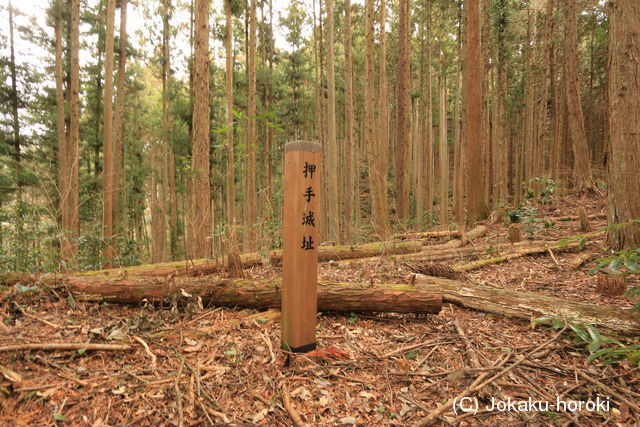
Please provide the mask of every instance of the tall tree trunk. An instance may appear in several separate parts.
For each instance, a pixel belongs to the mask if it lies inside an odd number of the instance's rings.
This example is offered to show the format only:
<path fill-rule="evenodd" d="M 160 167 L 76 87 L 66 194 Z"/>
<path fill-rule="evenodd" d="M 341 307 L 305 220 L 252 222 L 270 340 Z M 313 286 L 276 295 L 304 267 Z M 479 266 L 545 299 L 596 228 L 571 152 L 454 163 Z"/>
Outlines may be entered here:
<path fill-rule="evenodd" d="M 447 100 L 446 81 L 444 61 L 444 57 L 442 55 L 441 60 L 442 67 L 439 85 L 439 151 L 439 223 L 441 228 L 446 229 L 448 226 L 448 187 L 449 169 L 447 131 Z"/>
<path fill-rule="evenodd" d="M 425 195 L 426 201 L 425 205 L 427 212 L 427 223 L 430 224 L 433 217 L 433 207 L 435 180 L 434 153 L 433 140 L 433 127 L 432 86 L 431 57 L 431 40 L 432 14 L 431 12 L 432 2 L 428 0 L 427 41 L 427 49 L 426 68 L 427 72 L 426 87 L 426 97 L 425 104 L 426 108 L 425 115 L 425 141 L 424 145 L 425 171 Z"/>
<path fill-rule="evenodd" d="M 210 116 L 209 93 L 209 12 L 210 0 L 196 0 L 195 9 L 195 48 L 193 122 L 191 165 L 192 175 L 190 179 L 189 218 L 189 233 L 187 243 L 188 255 L 191 259 L 204 258 L 211 255 L 210 229 L 211 225 L 211 204 L 209 176 L 210 167 L 209 150 L 209 132 Z"/>
<path fill-rule="evenodd" d="M 333 241 L 340 241 L 340 207 L 338 191 L 338 150 L 336 136 L 336 114 L 334 54 L 334 0 L 326 0 L 327 26 L 327 35 L 326 39 L 327 45 L 327 142 L 326 146 L 327 152 L 327 160 L 326 167 L 328 180 L 327 184 L 328 196 L 325 200 L 328 208 L 327 214 L 329 215 L 329 239 Z"/>
<path fill-rule="evenodd" d="M 226 203 L 227 213 L 226 217 L 229 230 L 229 238 L 232 249 L 237 245 L 236 236 L 235 181 L 234 129 L 234 122 L 233 111 L 234 103 L 233 80 L 233 35 L 232 0 L 224 0 L 226 33 L 225 44 L 226 66 L 225 81 L 226 103 L 226 109 L 225 113 L 226 121 L 225 125 L 227 142 L 226 147 L 227 154 L 226 173 Z"/>
<path fill-rule="evenodd" d="M 172 126 L 173 120 L 170 112 L 171 89 L 172 85 L 171 70 L 171 52 L 170 47 L 171 33 L 170 20 L 172 8 L 171 0 L 163 0 L 163 70 L 162 74 L 163 78 L 163 125 L 165 137 L 166 150 L 168 154 L 168 161 L 169 211 L 170 245 L 169 250 L 171 259 L 177 259 L 179 255 L 178 211 L 175 176 L 175 155 L 173 146 L 170 139 L 172 132 Z"/>
<path fill-rule="evenodd" d="M 578 73 L 578 45 L 576 0 L 567 0 L 565 20 L 566 24 L 565 49 L 565 68 L 566 94 L 569 117 L 569 128 L 574 158 L 575 186 L 578 191 L 592 193 L 596 191 L 597 187 L 593 178 L 591 164 L 587 144 L 587 140 L 581 103 L 580 88 Z"/>
<path fill-rule="evenodd" d="M 108 260 L 111 260 L 115 254 L 112 238 L 113 230 L 113 127 L 113 74 L 114 30 L 115 0 L 107 0 L 106 31 L 105 66 L 104 104 L 103 147 L 103 237 L 104 241 L 103 258 L 106 259 L 105 266 L 110 265 Z"/>
<path fill-rule="evenodd" d="M 640 80 L 639 76 L 640 64 L 640 3 L 631 1 L 610 1 L 609 5 L 610 9 L 609 34 L 609 124 L 610 144 L 608 164 L 609 225 L 614 225 L 637 220 L 623 228 L 611 228 L 608 232 L 608 244 L 615 250 L 640 248 L 640 225 L 637 221 L 640 217 L 640 180 L 637 175 L 640 170 Z"/>
<path fill-rule="evenodd" d="M 383 91 L 384 87 L 380 87 L 379 99 L 381 99 L 379 123 L 381 127 L 378 137 L 380 141 L 376 141 L 376 115 L 374 109 L 375 92 L 374 71 L 374 7 L 373 0 L 365 0 L 365 58 L 364 62 L 365 72 L 364 117 L 365 124 L 364 137 L 365 144 L 369 144 L 367 148 L 369 171 L 369 189 L 371 201 L 371 209 L 372 221 L 375 233 L 379 236 L 386 236 L 390 235 L 390 229 L 387 209 L 386 188 L 386 164 L 380 161 L 381 156 L 386 162 L 386 152 L 384 155 L 381 148 L 385 144 L 381 141 L 386 141 L 386 134 L 383 133 L 383 129 L 387 129 L 383 123 L 387 123 L 382 108 L 386 106 L 386 97 Z M 382 44 L 383 36 L 381 32 L 381 47 L 380 51 L 381 61 L 384 65 L 380 71 L 380 82 L 383 83 L 383 71 L 386 66 Z M 381 19 L 384 14 L 384 7 L 381 7 Z M 381 6 L 384 6 L 384 0 L 382 0 Z"/>
<path fill-rule="evenodd" d="M 483 155 L 482 126 L 482 79 L 483 67 L 480 46 L 480 0 L 467 0 L 464 4 L 464 12 L 466 33 L 464 51 L 463 98 L 463 113 L 464 133 L 466 140 L 466 154 L 467 164 L 466 187 L 467 195 L 466 199 L 468 220 L 469 224 L 484 219 L 488 216 L 488 208 L 485 202 L 483 181 L 484 173 L 484 164 L 481 160 Z"/>
<path fill-rule="evenodd" d="M 126 25 L 127 21 L 127 0 L 121 0 L 120 5 L 120 35 L 119 46 L 118 69 L 117 91 L 115 105 L 114 137 L 113 142 L 113 163 L 112 188 L 113 194 L 112 211 L 113 227 L 117 233 L 120 222 L 120 210 L 119 206 L 120 184 L 123 157 L 122 156 L 123 143 L 124 113 L 126 101 L 126 59 L 127 37 Z"/>
<path fill-rule="evenodd" d="M 11 106 L 12 116 L 13 138 L 13 157 L 15 172 L 16 196 L 18 203 L 22 201 L 22 175 L 20 128 L 18 109 L 18 101 L 17 80 L 14 41 L 14 9 L 11 0 L 9 0 L 8 11 L 9 9 L 10 55 L 9 68 L 12 81 L 11 86 Z"/>
<path fill-rule="evenodd" d="M 68 180 L 69 184 L 68 189 L 68 214 L 71 243 L 70 248 L 70 259 L 74 261 L 77 253 L 77 239 L 80 233 L 79 212 L 79 138 L 80 103 L 79 96 L 80 87 L 79 54 L 80 47 L 79 38 L 79 34 L 80 0 L 71 0 L 70 52 L 69 95 L 69 107 L 70 111 L 69 124 L 69 131 L 67 145 L 67 154 Z"/>
<path fill-rule="evenodd" d="M 256 11 L 256 0 L 250 0 L 249 11 L 249 29 L 248 48 L 249 52 L 248 59 L 248 84 L 247 88 L 248 92 L 247 111 L 248 116 L 247 129 L 247 142 L 248 148 L 247 171 L 247 214 L 245 218 L 248 229 L 248 250 L 252 251 L 256 248 L 257 210 L 256 172 L 256 152 L 257 148 L 256 129 L 256 67 L 257 49 L 256 30 L 257 26 Z"/>
<path fill-rule="evenodd" d="M 409 217 L 409 181 L 410 127 L 411 114 L 410 105 L 410 22 L 409 0 L 400 0 L 398 44 L 399 44 L 398 65 L 398 76 L 396 118 L 396 168 L 395 172 L 396 186 L 396 205 L 398 218 L 405 219 Z"/>
<path fill-rule="evenodd" d="M 454 204 L 455 220 L 459 228 L 464 227 L 464 164 L 461 126 L 460 113 L 460 101 L 461 79 L 460 74 L 457 75 L 456 94 L 454 97 L 454 120 L 453 124 L 454 128 L 454 163 L 453 192 Z"/>
<path fill-rule="evenodd" d="M 63 6 L 62 1 L 58 0 L 54 5 L 55 57 L 56 107 L 56 122 L 58 145 L 59 182 L 60 192 L 61 231 L 61 259 L 67 261 L 73 256 L 72 245 L 70 238 L 72 231 L 69 222 L 69 185 L 68 142 L 66 134 L 65 115 L 66 117 L 63 83 L 62 33 L 63 29 Z"/>
<path fill-rule="evenodd" d="M 345 63 L 344 67 L 345 95 L 344 148 L 344 174 L 345 178 L 344 185 L 342 189 L 343 199 L 344 228 L 343 235 L 346 240 L 351 238 L 352 230 L 354 223 L 353 209 L 354 201 L 353 203 L 355 181 L 354 170 L 354 146 L 355 142 L 354 133 L 354 110 L 353 87 L 353 67 L 352 50 L 351 19 L 351 0 L 345 0 L 344 9 L 344 35 Z"/>

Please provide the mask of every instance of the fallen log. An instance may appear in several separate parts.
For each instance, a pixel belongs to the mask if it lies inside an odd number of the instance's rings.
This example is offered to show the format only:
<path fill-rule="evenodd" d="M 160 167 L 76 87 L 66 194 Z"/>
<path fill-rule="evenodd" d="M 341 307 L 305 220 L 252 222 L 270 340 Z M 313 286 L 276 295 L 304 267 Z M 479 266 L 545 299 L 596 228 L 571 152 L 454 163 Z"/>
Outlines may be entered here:
<path fill-rule="evenodd" d="M 174 301 L 187 304 L 192 298 L 201 297 L 204 305 L 211 304 L 230 307 L 243 307 L 260 309 L 281 307 L 280 279 L 256 281 L 241 279 L 222 279 L 218 277 L 194 278 L 185 277 L 168 280 L 160 278 L 146 277 L 131 277 L 127 278 L 78 276 L 67 277 L 67 287 L 77 301 L 88 301 L 137 304 L 146 301 L 153 303 Z M 436 287 L 415 286 L 404 284 L 375 284 L 377 285 L 332 282 L 318 284 L 318 311 L 356 312 L 438 313 L 441 309 L 442 295 Z"/>
<path fill-rule="evenodd" d="M 566 216 L 550 217 L 545 219 L 546 221 L 553 222 L 559 222 L 576 221 L 580 220 L 580 216 L 579 215 L 575 215 L 573 216 Z M 595 220 L 604 219 L 608 218 L 606 213 L 603 213 L 599 214 L 593 214 L 586 217 L 590 220 Z"/>
<path fill-rule="evenodd" d="M 548 317 L 560 320 L 564 319 L 579 324 L 590 324 L 607 331 L 621 334 L 627 336 L 640 336 L 640 320 L 631 315 L 630 311 L 615 307 L 597 305 L 575 301 L 561 299 L 556 297 L 493 287 L 475 283 L 452 280 L 420 275 L 415 275 L 414 284 L 427 286 L 432 290 L 434 286 L 442 290 L 443 301 L 471 309 L 529 320 L 540 317 Z"/>
<path fill-rule="evenodd" d="M 359 245 L 347 246 L 349 245 L 337 246 L 321 246 L 318 250 L 318 261 L 341 260 L 385 255 L 413 253 L 419 252 L 422 248 L 422 242 L 418 240 L 413 241 L 407 241 L 399 242 L 395 241 L 385 242 L 376 242 Z M 282 264 L 282 251 L 278 250 L 271 253 L 270 257 L 271 265 L 278 266 Z"/>
<path fill-rule="evenodd" d="M 170 262 L 117 268 L 84 272 L 74 273 L 74 276 L 80 276 L 89 277 L 94 276 L 99 277 L 103 276 L 118 277 L 140 277 L 163 276 L 201 276 L 219 272 L 225 270 L 227 262 L 227 256 L 223 256 L 216 259 L 204 259 Z M 263 265 L 261 254 L 257 253 L 246 253 L 240 255 L 240 261 L 243 268 L 249 268 L 255 266 Z"/>
<path fill-rule="evenodd" d="M 559 241 L 551 245 L 544 244 L 544 245 L 522 248 L 514 252 L 510 252 L 505 254 L 486 259 L 481 259 L 466 263 L 459 263 L 453 266 L 454 271 L 463 272 L 474 270 L 491 264 L 501 263 L 516 258 L 547 252 L 551 250 L 558 252 L 568 251 L 577 248 L 580 244 L 580 242 L 576 242 L 567 244 L 561 244 Z M 585 238 L 597 237 L 603 234 L 603 232 L 594 232 L 584 235 Z"/>
<path fill-rule="evenodd" d="M 394 236 L 395 239 L 402 240 L 419 240 L 443 237 L 458 237 L 462 234 L 460 230 L 434 230 L 436 231 L 419 232 L 407 233 Z"/>

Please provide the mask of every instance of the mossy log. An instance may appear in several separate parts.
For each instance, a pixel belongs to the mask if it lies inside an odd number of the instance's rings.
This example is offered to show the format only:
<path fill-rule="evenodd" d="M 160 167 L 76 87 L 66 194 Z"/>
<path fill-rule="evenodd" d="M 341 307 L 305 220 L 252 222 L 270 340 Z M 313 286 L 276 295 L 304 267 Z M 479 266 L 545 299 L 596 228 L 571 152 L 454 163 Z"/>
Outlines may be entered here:
<path fill-rule="evenodd" d="M 223 256 L 216 259 L 203 259 L 171 262 L 152 264 L 92 271 L 77 273 L 73 273 L 74 276 L 84 276 L 89 277 L 93 276 L 128 277 L 172 276 L 198 276 L 218 273 L 226 268 L 227 261 L 227 257 Z M 263 265 L 262 258 L 259 253 L 246 253 L 240 255 L 240 260 L 243 268 L 249 268 L 254 266 Z"/>
<path fill-rule="evenodd" d="M 627 336 L 640 336 L 640 320 L 628 311 L 617 307 L 598 305 L 562 299 L 556 297 L 499 288 L 475 283 L 439 278 L 416 274 L 414 283 L 418 286 L 424 285 L 431 289 L 435 286 L 443 292 L 443 301 L 464 307 L 490 313 L 530 320 L 540 317 L 548 317 L 560 320 L 566 319 L 577 324 L 590 324 L 608 332 L 612 332 Z"/>
<path fill-rule="evenodd" d="M 74 276 L 66 278 L 67 287 L 77 301 L 88 301 L 137 304 L 147 301 L 151 303 L 172 302 L 188 303 L 192 298 L 201 297 L 204 304 L 232 307 L 236 306 L 256 309 L 279 308 L 281 303 L 281 280 L 270 280 L 222 279 L 214 276 L 197 278 L 185 277 L 175 277 L 170 279 L 154 277 L 137 277 L 121 278 L 102 276 Z M 318 311 L 356 312 L 438 313 L 441 309 L 442 295 L 436 287 L 417 287 L 405 284 L 378 284 L 374 285 L 332 282 L 318 284 Z"/>
<path fill-rule="evenodd" d="M 448 237 L 459 237 L 463 233 L 459 230 L 433 230 L 435 231 L 419 232 L 407 233 L 394 236 L 395 239 L 402 240 L 426 240 L 435 238 Z"/>
<path fill-rule="evenodd" d="M 396 241 L 386 242 L 377 242 L 351 246 L 347 245 L 339 246 L 321 246 L 318 250 L 318 261 L 340 260 L 360 258 L 395 254 L 418 253 L 422 248 L 422 242 L 418 240 L 406 241 L 400 242 Z M 272 251 L 270 258 L 271 264 L 277 266 L 282 264 L 282 251 Z"/>

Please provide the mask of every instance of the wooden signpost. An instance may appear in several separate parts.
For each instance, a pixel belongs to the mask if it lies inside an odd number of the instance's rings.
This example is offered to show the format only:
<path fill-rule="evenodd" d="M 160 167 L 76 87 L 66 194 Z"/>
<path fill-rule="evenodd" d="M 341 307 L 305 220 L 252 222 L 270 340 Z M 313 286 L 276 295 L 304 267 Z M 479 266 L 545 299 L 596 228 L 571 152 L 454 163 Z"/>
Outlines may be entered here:
<path fill-rule="evenodd" d="M 281 348 L 288 351 L 301 353 L 314 350 L 316 346 L 317 280 L 318 258 L 318 240 L 320 179 L 321 147 L 318 143 L 306 141 L 298 141 L 285 144 L 284 178 L 283 271 L 281 333 Z"/>

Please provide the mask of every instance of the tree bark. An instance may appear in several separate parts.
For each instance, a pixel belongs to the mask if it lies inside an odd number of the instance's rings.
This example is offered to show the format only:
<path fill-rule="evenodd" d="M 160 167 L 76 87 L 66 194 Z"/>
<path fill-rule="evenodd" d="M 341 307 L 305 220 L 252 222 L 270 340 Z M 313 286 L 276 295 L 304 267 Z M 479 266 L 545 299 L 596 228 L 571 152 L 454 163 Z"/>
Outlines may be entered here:
<path fill-rule="evenodd" d="M 113 197 L 112 206 L 112 215 L 113 227 L 116 233 L 119 233 L 120 215 L 119 201 L 120 195 L 120 180 L 123 159 L 122 155 L 123 143 L 124 117 L 124 113 L 126 102 L 126 62 L 127 32 L 126 28 L 127 22 L 127 0 L 121 0 L 120 5 L 120 33 L 119 46 L 117 91 L 115 105 L 114 135 L 113 144 L 113 159 L 112 190 Z"/>
<path fill-rule="evenodd" d="M 578 74 L 578 63 L 579 59 L 578 44 L 576 0 L 568 0 L 566 4 L 566 12 L 565 21 L 566 25 L 565 46 L 565 74 L 566 94 L 570 135 L 575 161 L 575 188 L 580 192 L 594 193 L 597 188 L 593 177 L 587 142 L 580 92 L 581 92 Z"/>
<path fill-rule="evenodd" d="M 444 55 L 441 59 L 442 68 L 440 79 L 439 98 L 440 102 L 439 111 L 439 176 L 439 224 L 442 229 L 448 228 L 448 206 L 449 174 L 448 142 L 447 131 L 448 122 L 447 119 L 446 80 L 444 66 Z"/>
<path fill-rule="evenodd" d="M 327 27 L 327 35 L 326 39 L 327 47 L 327 141 L 326 145 L 327 149 L 327 158 L 326 169 L 328 180 L 327 184 L 328 196 L 324 201 L 327 205 L 328 209 L 329 221 L 328 238 L 332 241 L 339 241 L 341 237 L 340 232 L 340 205 L 338 191 L 338 151 L 336 135 L 336 108 L 335 85 L 334 44 L 334 0 L 326 0 Z"/>
<path fill-rule="evenodd" d="M 343 231 L 344 240 L 351 238 L 352 228 L 354 225 L 354 214 L 353 216 L 355 178 L 353 165 L 354 161 L 355 144 L 354 131 L 354 110 L 353 87 L 353 72 L 351 18 L 351 0 L 345 0 L 344 23 L 344 41 L 345 57 L 344 74 L 345 96 L 344 145 L 344 184 L 342 189 L 343 203 L 343 214 L 344 218 Z"/>
<path fill-rule="evenodd" d="M 483 68 L 480 44 L 480 0 L 466 0 L 464 4 L 464 11 L 466 34 L 465 33 L 463 80 L 463 113 L 464 133 L 466 140 L 466 151 L 467 167 L 466 184 L 467 222 L 472 223 L 486 218 L 488 214 L 488 208 L 485 202 L 483 181 L 484 174 L 482 130 L 482 80 Z"/>
<path fill-rule="evenodd" d="M 11 89 L 10 93 L 12 117 L 13 137 L 13 157 L 15 172 L 16 198 L 18 202 L 22 202 L 22 172 L 20 127 L 18 109 L 18 100 L 17 79 L 14 40 L 14 9 L 11 0 L 9 0 L 9 22 L 10 44 L 10 58 L 9 65 L 11 80 Z"/>
<path fill-rule="evenodd" d="M 203 305 L 214 304 L 220 306 L 243 307 L 259 309 L 270 308 L 281 308 L 281 280 L 267 280 L 255 281 L 242 279 L 198 278 L 179 278 L 169 282 L 163 278 L 135 278 L 121 279 L 105 277 L 69 277 L 67 281 L 69 290 L 77 301 L 101 301 L 115 303 L 139 304 L 145 300 L 149 302 L 188 302 L 190 298 L 184 296 L 183 291 L 195 297 L 201 297 Z M 442 298 L 436 287 L 420 285 L 420 290 L 409 284 L 380 284 L 376 285 L 329 282 L 318 284 L 318 311 L 358 312 L 436 313 L 440 313 Z"/>
<path fill-rule="evenodd" d="M 498 288 L 481 284 L 444 279 L 421 275 L 416 275 L 415 284 L 419 285 L 435 286 L 442 290 L 443 296 L 443 301 L 471 309 L 529 320 L 540 317 L 549 317 L 559 320 L 567 319 L 576 324 L 590 324 L 607 331 L 618 333 L 628 336 L 640 336 L 640 322 L 627 311 L 619 308 L 560 299 L 556 297 Z"/>
<path fill-rule="evenodd" d="M 209 143 L 210 114 L 209 95 L 209 12 L 210 0 L 196 0 L 195 11 L 195 48 L 194 91 L 191 166 L 192 174 L 190 181 L 188 254 L 190 258 L 204 258 L 211 255 L 210 229 L 211 225 L 211 204 L 209 176 L 210 172 Z"/>
<path fill-rule="evenodd" d="M 247 88 L 248 92 L 247 111 L 248 118 L 247 125 L 247 139 L 248 149 L 247 168 L 246 172 L 247 176 L 247 210 L 245 218 L 248 232 L 248 250 L 251 251 L 255 249 L 258 223 L 257 222 L 256 159 L 257 144 L 256 133 L 256 82 L 257 48 L 256 31 L 257 27 L 256 8 L 256 0 L 250 0 L 249 9 L 249 37 L 248 42 L 249 46 L 248 67 L 248 84 Z"/>
<path fill-rule="evenodd" d="M 396 204 L 398 219 L 404 219 L 409 218 L 409 167 L 411 118 L 410 97 L 410 58 L 411 54 L 410 45 L 411 32 L 410 25 L 410 11 L 409 0 L 400 0 L 398 44 L 399 44 L 396 120 L 396 168 L 395 172 L 396 186 Z M 384 31 L 384 23 L 382 23 L 380 31 Z"/>
<path fill-rule="evenodd" d="M 58 145 L 58 156 L 60 199 L 61 223 L 61 237 L 60 241 L 61 249 L 61 259 L 67 261 L 71 261 L 74 256 L 73 249 L 74 245 L 71 239 L 73 232 L 70 226 L 70 211 L 69 200 L 70 184 L 69 180 L 70 174 L 68 162 L 68 146 L 67 131 L 65 122 L 66 118 L 63 82 L 63 63 L 62 54 L 63 48 L 62 44 L 63 20 L 62 2 L 58 0 L 54 5 L 55 57 L 56 104 L 56 122 Z"/>
<path fill-rule="evenodd" d="M 381 147 L 386 147 L 388 128 L 387 115 L 383 114 L 387 107 L 386 84 L 383 80 L 382 75 L 386 75 L 386 59 L 381 59 L 382 68 L 380 74 L 380 80 L 381 84 L 379 98 L 381 99 L 379 123 L 381 127 L 376 139 L 376 115 L 374 109 L 375 92 L 374 71 L 374 7 L 373 0 L 365 0 L 365 51 L 364 66 L 365 70 L 364 117 L 364 139 L 366 147 L 369 170 L 369 190 L 371 202 L 371 214 L 373 226 L 376 234 L 382 237 L 390 235 L 390 227 L 387 210 L 386 183 L 386 160 L 387 156 L 383 154 Z M 383 45 L 383 36 L 381 33 L 381 58 L 384 58 Z M 384 8 L 381 6 L 381 19 L 384 15 Z"/>
<path fill-rule="evenodd" d="M 104 103 L 103 148 L 103 232 L 104 245 L 102 256 L 106 261 L 102 264 L 108 265 L 110 261 L 115 255 L 112 239 L 113 229 L 113 172 L 114 168 L 113 163 L 113 78 L 114 32 L 115 0 L 107 0 L 106 31 L 105 67 Z"/>
<path fill-rule="evenodd" d="M 79 40 L 80 0 L 71 0 L 70 56 L 69 91 L 69 104 L 70 114 L 67 146 L 68 188 L 68 216 L 70 235 L 70 259 L 75 260 L 78 248 L 77 240 L 80 234 L 79 209 L 79 154 L 80 126 L 80 101 L 79 97 L 80 85 L 80 77 L 79 56 L 80 44 Z"/>
<path fill-rule="evenodd" d="M 226 219 L 229 230 L 229 239 L 231 247 L 237 250 L 236 232 L 235 228 L 236 224 L 235 193 L 235 164 L 234 141 L 234 122 L 233 111 L 234 103 L 233 80 L 233 33 L 232 0 L 224 0 L 226 33 L 225 42 L 226 69 L 225 78 L 226 112 L 225 110 L 226 124 L 225 123 L 227 144 L 226 145 L 227 156 L 226 169 Z"/>
<path fill-rule="evenodd" d="M 395 254 L 416 253 L 422 249 L 423 241 L 415 240 L 411 241 L 396 242 L 392 241 L 388 242 L 377 242 L 351 246 L 321 246 L 318 250 L 318 260 L 322 261 L 352 259 Z M 273 251 L 270 256 L 272 265 L 280 265 L 282 262 L 282 251 Z"/>
<path fill-rule="evenodd" d="M 640 219 L 640 180 L 638 176 L 640 169 L 640 78 L 639 74 L 640 66 L 640 4 L 635 1 L 609 1 L 610 10 L 609 69 L 609 129 L 610 139 L 608 169 L 609 224 L 614 225 Z M 640 248 L 640 223 L 636 222 L 621 228 L 611 228 L 608 232 L 608 244 L 615 250 Z"/>

